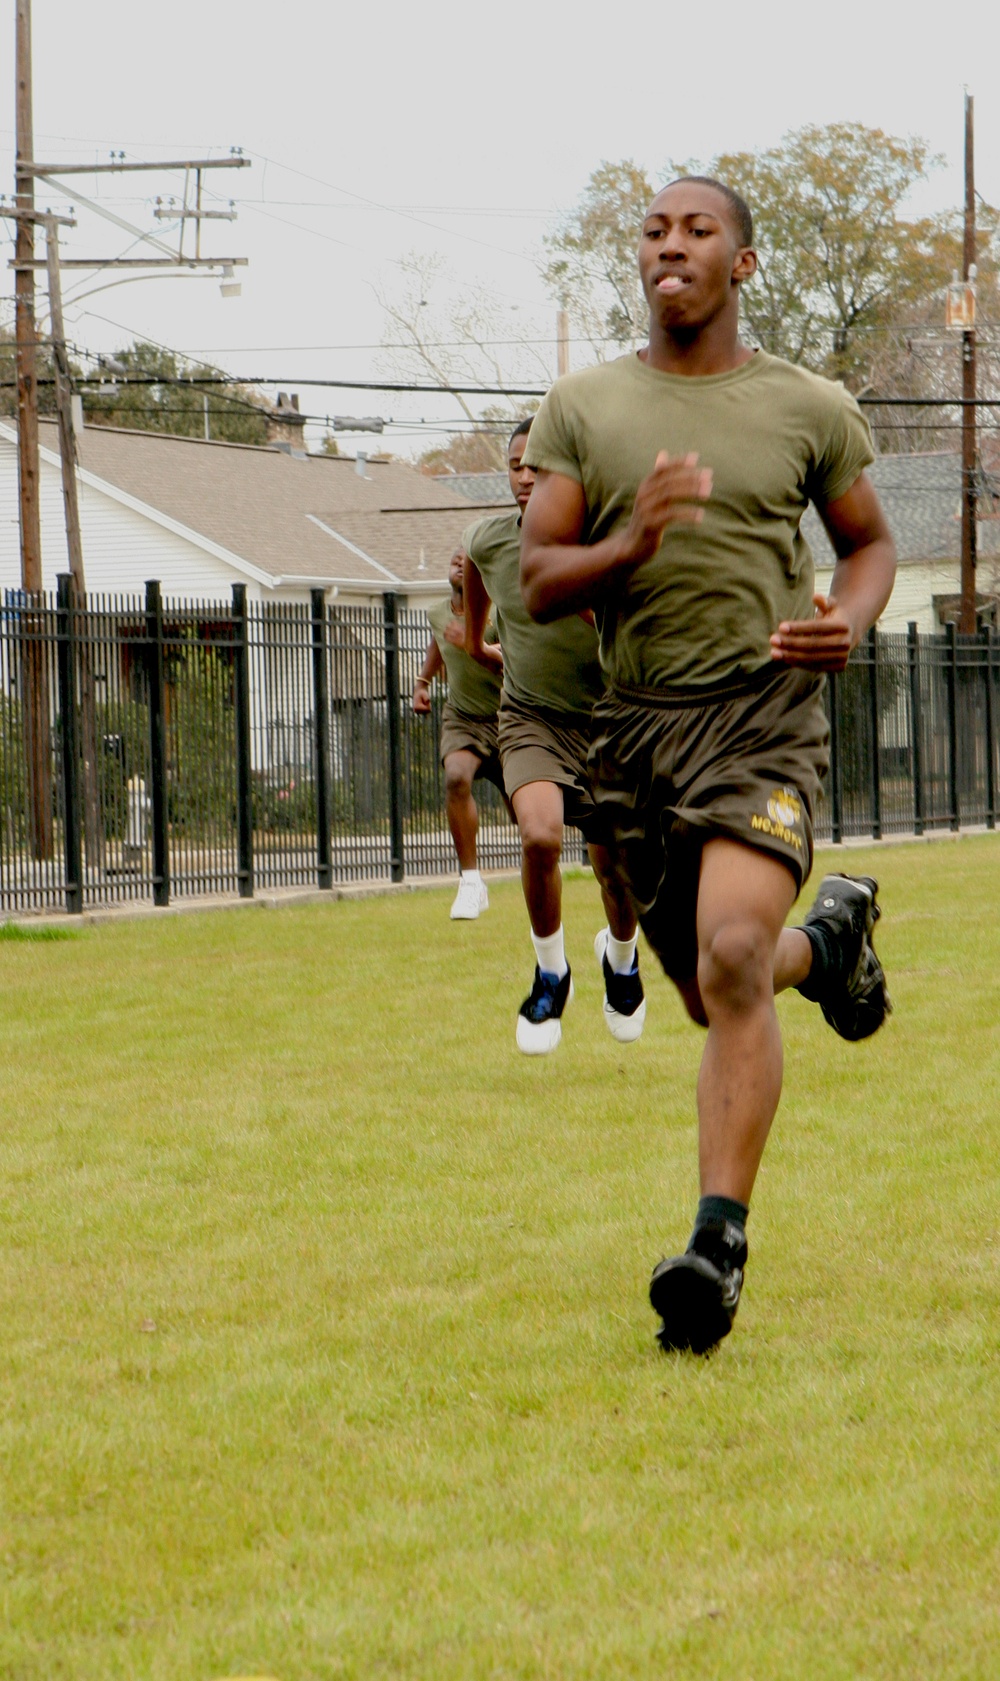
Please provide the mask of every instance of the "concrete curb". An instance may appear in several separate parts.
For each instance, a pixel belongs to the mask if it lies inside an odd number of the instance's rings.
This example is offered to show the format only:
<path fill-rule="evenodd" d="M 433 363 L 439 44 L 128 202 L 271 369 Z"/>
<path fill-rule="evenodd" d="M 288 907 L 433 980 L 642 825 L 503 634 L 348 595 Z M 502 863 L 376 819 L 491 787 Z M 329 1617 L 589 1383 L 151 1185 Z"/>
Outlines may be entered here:
<path fill-rule="evenodd" d="M 10 923 L 24 927 L 40 926 L 70 929 L 128 921 L 157 920 L 195 913 L 226 911 L 279 910 L 287 907 L 360 900 L 378 897 L 393 897 L 426 890 L 455 890 L 457 877 L 449 875 L 416 878 L 403 883 L 377 882 L 339 883 L 326 890 L 293 886 L 260 890 L 251 899 L 225 894 L 207 894 L 176 901 L 165 907 L 158 907 L 147 901 L 129 901 L 120 904 L 90 908 L 77 915 L 46 910 L 0 915 L 0 926 Z M 518 870 L 484 872 L 484 879 L 489 882 L 520 879 Z"/>
<path fill-rule="evenodd" d="M 278 910 L 288 907 L 398 896 L 421 891 L 444 891 L 456 887 L 455 874 L 416 878 L 399 884 L 381 881 L 336 884 L 330 889 L 294 887 L 259 890 L 251 900 L 223 894 L 210 894 L 181 900 L 161 908 L 144 901 L 130 901 L 122 904 L 88 909 L 78 915 L 43 910 L 0 916 L 0 925 L 8 923 L 29 927 L 43 924 L 47 927 L 70 929 L 136 920 L 155 920 L 209 911 Z M 817 856 L 840 856 L 862 849 L 946 842 L 959 843 L 966 839 L 995 834 L 1000 839 L 1000 830 L 990 830 L 984 825 L 955 831 L 939 829 L 917 836 L 908 834 L 887 836 L 877 841 L 869 837 L 852 837 L 837 845 L 822 843 L 816 847 Z M 484 879 L 490 882 L 520 879 L 518 869 L 484 872 Z M 566 866 L 567 872 L 591 873 L 589 865 L 574 863 Z"/>

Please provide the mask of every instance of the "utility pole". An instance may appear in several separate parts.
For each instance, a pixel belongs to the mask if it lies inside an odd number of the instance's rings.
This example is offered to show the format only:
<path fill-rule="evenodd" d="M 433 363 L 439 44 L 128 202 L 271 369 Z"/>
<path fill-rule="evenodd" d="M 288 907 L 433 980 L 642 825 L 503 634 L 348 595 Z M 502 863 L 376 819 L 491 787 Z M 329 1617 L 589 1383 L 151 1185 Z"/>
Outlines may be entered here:
<path fill-rule="evenodd" d="M 59 225 L 76 226 L 75 221 L 48 213 L 41 217 L 46 231 L 51 345 L 53 360 L 68 559 L 72 583 L 71 615 L 86 608 L 86 596 L 77 481 L 78 455 L 72 411 L 72 391 L 63 317 L 58 234 Z M 90 647 L 85 636 L 78 643 L 83 758 L 84 832 L 87 863 L 94 868 L 102 867 L 104 853 L 98 779 L 96 700 Z"/>
<path fill-rule="evenodd" d="M 78 463 L 77 443 L 72 418 L 72 394 L 63 318 L 58 237 L 58 225 L 76 225 L 73 220 L 48 213 L 38 218 L 45 226 L 47 255 L 51 342 L 54 368 L 54 386 L 57 409 L 68 559 L 76 591 L 82 602 L 85 586 L 76 471 Z"/>
<path fill-rule="evenodd" d="M 35 860 L 50 860 L 54 851 L 50 692 L 44 605 L 41 544 L 35 269 L 48 266 L 53 315 L 53 343 L 69 558 L 75 594 L 83 608 L 83 565 L 77 502 L 76 449 L 72 426 L 68 362 L 61 316 L 60 268 L 222 271 L 223 280 L 230 285 L 234 267 L 247 262 L 241 257 L 208 258 L 201 253 L 201 222 L 208 220 L 236 220 L 236 209 L 211 210 L 203 204 L 203 176 L 208 170 L 249 167 L 250 161 L 235 147 L 228 158 L 198 158 L 156 163 L 126 162 L 121 151 L 107 164 L 49 165 L 34 159 L 32 101 L 31 0 L 16 0 L 15 76 L 16 80 L 15 249 L 15 347 L 17 378 L 19 497 L 23 597 L 19 617 L 20 686 L 27 780 L 30 849 Z M 48 219 L 48 256 L 35 257 L 35 223 L 47 219 L 36 215 L 34 185 L 36 177 L 65 192 L 55 174 L 129 172 L 136 170 L 184 170 L 184 198 L 156 210 L 157 219 L 179 223 L 176 248 L 131 224 L 105 206 L 77 195 L 82 203 L 129 234 L 157 255 L 111 259 L 70 258 L 60 265 L 56 228 L 59 219 Z M 97 794 L 96 717 L 87 654 L 81 653 L 84 758 L 88 862 L 99 859 L 103 843 Z M 194 250 L 184 249 L 187 224 L 194 225 Z"/>
<path fill-rule="evenodd" d="M 967 635 L 976 631 L 977 493 L 976 342 L 973 305 L 971 324 L 964 328 L 962 336 L 962 478 L 961 605 L 958 629 Z M 965 98 L 965 202 L 962 279 L 967 287 L 971 287 L 973 299 L 976 276 L 976 208 L 975 204 L 973 98 L 967 91 Z"/>
<path fill-rule="evenodd" d="M 30 849 L 35 860 L 50 860 L 54 848 L 48 669 L 41 616 L 42 565 L 41 546 L 36 331 L 35 327 L 33 126 L 30 0 L 16 0 L 16 90 L 15 237 L 15 345 L 18 421 L 18 471 L 23 605 L 20 621 L 22 630 L 21 693 L 27 781 Z"/>
<path fill-rule="evenodd" d="M 569 350 L 569 336 L 568 313 L 565 309 L 559 309 L 557 313 L 557 377 L 561 377 L 570 371 Z"/>
<path fill-rule="evenodd" d="M 19 497 L 23 590 L 31 593 L 42 589 L 39 489 L 39 464 L 34 264 L 34 207 L 33 134 L 30 0 L 16 0 L 16 148 L 15 203 L 17 212 L 15 239 L 15 321 L 18 427 Z"/>

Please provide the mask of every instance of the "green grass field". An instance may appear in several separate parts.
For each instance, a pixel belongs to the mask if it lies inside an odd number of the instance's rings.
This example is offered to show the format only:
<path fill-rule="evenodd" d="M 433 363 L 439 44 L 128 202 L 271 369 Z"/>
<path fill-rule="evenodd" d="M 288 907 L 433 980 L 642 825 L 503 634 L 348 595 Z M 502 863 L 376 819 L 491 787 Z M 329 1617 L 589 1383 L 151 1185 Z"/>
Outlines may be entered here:
<path fill-rule="evenodd" d="M 701 1038 L 648 960 L 649 1024 L 637 1047 L 617 1047 L 604 1030 L 591 941 L 599 919 L 592 880 L 568 880 L 565 917 L 578 988 L 557 1055 L 534 1061 L 515 1053 L 512 1024 L 532 963 L 517 883 L 497 884 L 478 924 L 450 924 L 446 893 L 102 925 L 65 941 L 6 940 L 0 946 L 3 1121 L 0 1143 L 0 1673 L 6 1681 L 198 1681 L 245 1675 L 309 1681 L 637 1678 L 759 1681 L 996 1676 L 1000 1667 L 1000 1400 L 997 1157 L 1000 1140 L 1000 839 L 985 837 L 851 852 L 839 866 L 878 874 L 886 912 L 879 938 L 897 1009 L 884 1033 L 860 1047 L 841 1043 L 798 996 L 785 997 L 786 1089 L 750 1217 L 751 1263 L 735 1333 L 710 1361 L 662 1356 L 645 1294 L 651 1263 L 685 1242 L 696 1195 L 693 1089 Z"/>

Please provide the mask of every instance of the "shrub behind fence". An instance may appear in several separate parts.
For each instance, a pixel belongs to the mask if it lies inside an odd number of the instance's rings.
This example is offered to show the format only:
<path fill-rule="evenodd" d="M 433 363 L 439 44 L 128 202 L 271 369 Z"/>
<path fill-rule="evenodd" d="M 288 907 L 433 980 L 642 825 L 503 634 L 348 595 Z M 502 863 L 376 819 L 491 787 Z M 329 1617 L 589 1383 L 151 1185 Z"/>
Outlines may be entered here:
<path fill-rule="evenodd" d="M 252 895 L 256 888 L 385 880 L 454 872 L 454 852 L 446 824 L 438 746 L 443 691 L 435 689 L 430 716 L 413 715 L 409 698 L 431 634 L 426 615 L 386 593 L 380 608 L 328 605 L 316 590 L 310 604 L 248 605 L 244 586 L 234 586 L 231 602 L 163 601 L 154 583 L 143 598 L 106 597 L 77 602 L 65 577 L 56 597 L 11 597 L 0 621 L 0 911 L 85 906 L 138 898 L 169 899 L 212 892 Z M 826 691 L 831 730 L 831 773 L 817 813 L 817 838 L 835 841 L 996 823 L 998 658 L 994 634 L 919 636 L 912 625 L 908 636 L 871 633 Z M 517 835 L 492 784 L 478 782 L 480 863 L 490 869 L 519 863 Z M 570 857 L 585 855 L 575 830 L 567 838 Z"/>

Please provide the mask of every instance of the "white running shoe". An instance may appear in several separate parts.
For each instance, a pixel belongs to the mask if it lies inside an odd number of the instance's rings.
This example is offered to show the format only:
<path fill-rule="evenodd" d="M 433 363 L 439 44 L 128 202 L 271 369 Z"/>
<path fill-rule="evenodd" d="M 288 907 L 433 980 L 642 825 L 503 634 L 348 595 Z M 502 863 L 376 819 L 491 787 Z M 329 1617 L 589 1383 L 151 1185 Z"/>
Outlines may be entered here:
<path fill-rule="evenodd" d="M 609 1031 L 619 1043 L 632 1043 L 642 1035 L 646 1013 L 646 1004 L 638 966 L 638 952 L 632 970 L 626 974 L 616 974 L 611 968 L 606 955 L 610 931 L 607 926 L 599 931 L 594 942 L 595 955 L 602 970 L 605 987 L 603 1006 L 604 1018 Z"/>
<path fill-rule="evenodd" d="M 522 1053 L 530 1055 L 545 1055 L 556 1049 L 561 1039 L 561 1016 L 566 1005 L 573 997 L 574 990 L 570 969 L 560 980 L 549 974 L 543 974 L 536 965 L 531 992 L 521 1005 L 516 1024 L 516 1043 Z"/>
<path fill-rule="evenodd" d="M 464 879 L 460 880 L 458 891 L 451 907 L 450 916 L 452 920 L 472 920 L 478 918 L 481 913 L 489 908 L 488 894 L 486 886 L 482 879 Z"/>

